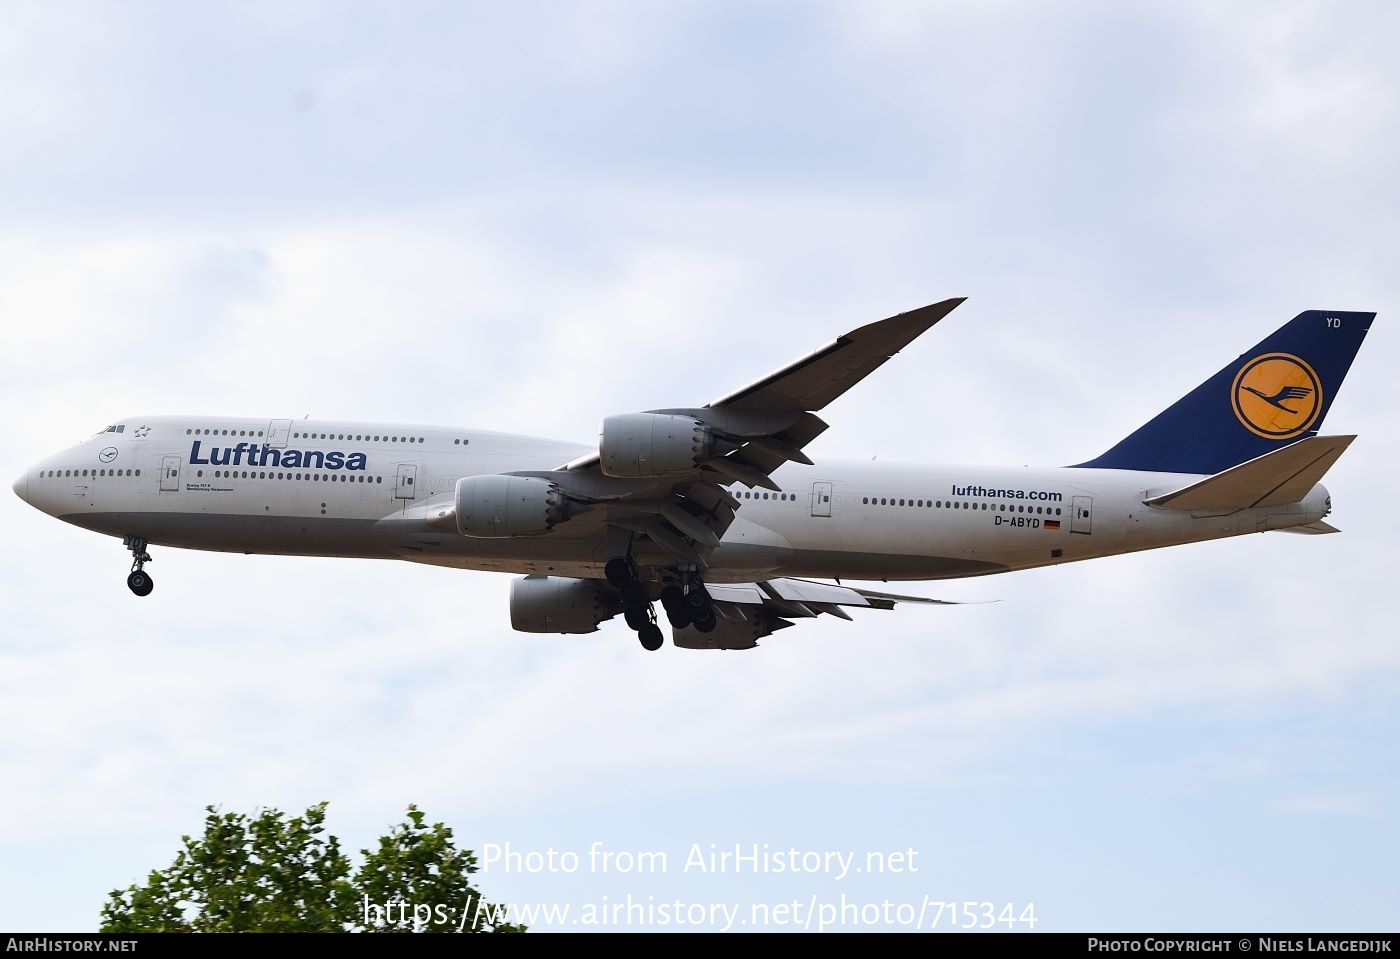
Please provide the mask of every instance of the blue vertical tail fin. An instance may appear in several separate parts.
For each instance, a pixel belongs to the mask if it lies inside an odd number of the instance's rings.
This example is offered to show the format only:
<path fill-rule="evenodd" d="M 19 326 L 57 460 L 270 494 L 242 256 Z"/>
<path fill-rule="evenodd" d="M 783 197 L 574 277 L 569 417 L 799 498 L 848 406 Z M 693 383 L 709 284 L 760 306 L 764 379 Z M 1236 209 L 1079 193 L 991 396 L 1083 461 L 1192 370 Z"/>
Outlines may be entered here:
<path fill-rule="evenodd" d="M 1372 323 L 1375 312 L 1304 311 L 1101 456 L 1076 466 L 1099 468 L 1203 474 L 1215 474 L 1317 432 Z"/>

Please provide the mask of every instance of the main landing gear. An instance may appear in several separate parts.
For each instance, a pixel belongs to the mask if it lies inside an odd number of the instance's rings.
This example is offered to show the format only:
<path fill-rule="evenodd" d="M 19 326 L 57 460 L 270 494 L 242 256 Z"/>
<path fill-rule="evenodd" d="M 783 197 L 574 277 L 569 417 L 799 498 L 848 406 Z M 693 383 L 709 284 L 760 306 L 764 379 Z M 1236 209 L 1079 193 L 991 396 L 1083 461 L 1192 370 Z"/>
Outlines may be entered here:
<path fill-rule="evenodd" d="M 624 618 L 630 628 L 637 632 L 641 645 L 650 652 L 659 649 L 665 640 L 658 625 L 646 585 L 640 581 L 633 563 L 628 558 L 614 558 L 605 565 L 604 572 L 606 580 L 620 592 L 624 608 Z M 675 629 L 693 628 L 702 633 L 709 633 L 717 627 L 717 616 L 713 601 L 699 577 L 691 575 L 685 581 L 668 583 L 661 589 L 660 600 L 670 625 Z"/>
<path fill-rule="evenodd" d="M 637 632 L 642 647 L 650 652 L 660 649 L 665 639 L 655 620 L 655 616 L 646 586 L 640 581 L 633 565 L 628 559 L 614 558 L 605 565 L 604 573 L 608 582 L 620 591 L 624 607 L 624 619 L 629 627 Z"/>
<path fill-rule="evenodd" d="M 148 595 L 153 591 L 154 581 L 144 570 L 144 565 L 153 559 L 146 550 L 147 543 L 143 538 L 135 536 L 128 536 L 123 539 L 124 546 L 133 553 L 133 562 L 132 569 L 127 579 L 127 585 L 136 596 L 143 597 Z"/>
<path fill-rule="evenodd" d="M 699 578 L 693 578 L 684 585 L 671 583 L 663 588 L 660 599 L 670 624 L 677 629 L 692 627 L 702 633 L 710 633 L 716 626 L 716 614 L 712 600 Z"/>

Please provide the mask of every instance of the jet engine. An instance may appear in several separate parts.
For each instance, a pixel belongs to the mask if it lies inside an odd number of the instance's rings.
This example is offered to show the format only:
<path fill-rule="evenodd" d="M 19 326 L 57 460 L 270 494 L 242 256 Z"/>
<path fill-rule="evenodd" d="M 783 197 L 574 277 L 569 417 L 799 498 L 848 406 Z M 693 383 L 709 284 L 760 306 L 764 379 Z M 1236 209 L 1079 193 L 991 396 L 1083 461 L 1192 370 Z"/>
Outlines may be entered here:
<path fill-rule="evenodd" d="M 719 449 L 716 435 L 708 425 L 690 416 L 653 413 L 634 413 L 605 417 L 600 425 L 599 446 L 602 473 L 611 477 L 644 478 L 683 474 L 696 470 L 701 464 L 735 448 L 732 444 Z"/>
<path fill-rule="evenodd" d="M 537 575 L 530 575 L 512 580 L 510 596 L 510 615 L 513 628 L 518 631 L 536 633 L 580 634 L 596 631 L 599 623 L 614 616 L 622 607 L 619 595 L 600 581 Z"/>
<path fill-rule="evenodd" d="M 458 531 L 464 536 L 480 538 L 500 538 L 543 534 L 572 515 L 581 504 L 572 504 L 557 485 L 543 478 L 505 475 L 481 475 L 458 479 L 455 489 L 455 517 Z"/>

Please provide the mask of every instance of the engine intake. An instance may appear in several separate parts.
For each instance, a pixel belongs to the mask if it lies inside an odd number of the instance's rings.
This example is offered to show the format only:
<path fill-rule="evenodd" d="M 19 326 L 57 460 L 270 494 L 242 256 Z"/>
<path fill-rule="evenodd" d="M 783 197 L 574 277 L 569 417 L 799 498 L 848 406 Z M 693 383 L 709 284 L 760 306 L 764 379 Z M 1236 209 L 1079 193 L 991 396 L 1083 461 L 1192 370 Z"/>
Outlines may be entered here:
<path fill-rule="evenodd" d="M 612 477 L 635 478 L 659 477 L 693 472 L 703 463 L 726 451 L 717 448 L 716 436 L 708 425 L 690 416 L 650 413 L 634 413 L 605 417 L 600 425 L 599 446 L 602 473 Z"/>
<path fill-rule="evenodd" d="M 580 634 L 596 631 L 599 623 L 615 615 L 622 606 L 618 596 L 599 581 L 547 576 L 532 575 L 514 579 L 511 584 L 510 601 L 510 615 L 513 628 L 518 631 L 536 633 Z"/>
<path fill-rule="evenodd" d="M 556 484 L 542 478 L 502 475 L 482 475 L 458 479 L 455 489 L 455 517 L 458 531 L 465 536 L 479 538 L 498 538 L 539 535 L 547 532 L 572 514 L 571 504 L 563 492 Z"/>

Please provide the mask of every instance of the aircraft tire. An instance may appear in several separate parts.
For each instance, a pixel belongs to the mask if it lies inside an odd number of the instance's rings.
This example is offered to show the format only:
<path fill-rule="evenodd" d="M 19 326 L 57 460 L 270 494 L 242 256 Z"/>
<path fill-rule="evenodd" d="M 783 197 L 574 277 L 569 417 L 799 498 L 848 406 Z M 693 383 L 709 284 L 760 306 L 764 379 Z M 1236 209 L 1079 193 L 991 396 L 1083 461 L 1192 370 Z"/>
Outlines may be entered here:
<path fill-rule="evenodd" d="M 649 651 L 655 651 L 660 649 L 664 642 L 664 637 L 659 626 L 653 623 L 649 623 L 637 631 L 639 640 L 643 648 Z"/>
<path fill-rule="evenodd" d="M 646 587 L 638 581 L 629 579 L 619 588 L 624 605 L 629 608 L 636 608 L 646 605 L 648 599 Z"/>
<path fill-rule="evenodd" d="M 604 570 L 605 577 L 609 584 L 616 588 L 620 588 L 632 579 L 631 571 L 626 560 L 621 558 L 610 559 L 605 565 Z"/>

